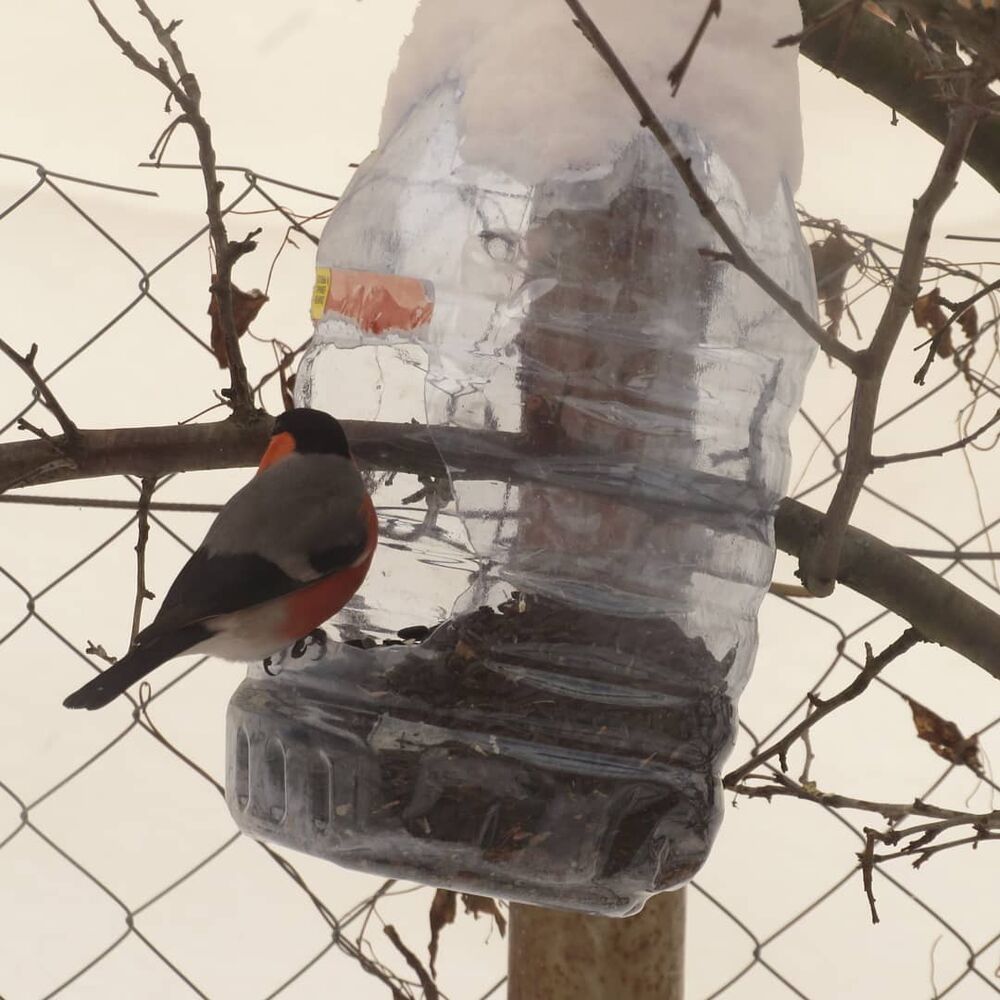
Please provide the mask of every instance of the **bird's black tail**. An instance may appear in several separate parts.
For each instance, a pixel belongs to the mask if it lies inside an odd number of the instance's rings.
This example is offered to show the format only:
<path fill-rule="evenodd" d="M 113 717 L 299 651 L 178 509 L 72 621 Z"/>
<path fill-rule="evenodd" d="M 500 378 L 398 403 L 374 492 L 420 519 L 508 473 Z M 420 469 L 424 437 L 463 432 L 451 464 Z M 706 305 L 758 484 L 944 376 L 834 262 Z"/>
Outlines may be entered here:
<path fill-rule="evenodd" d="M 199 642 L 209 637 L 211 633 L 202 625 L 196 624 L 167 635 L 155 638 L 137 647 L 89 682 L 68 696 L 62 704 L 67 708 L 92 710 L 104 707 L 134 683 L 168 660 L 183 653 Z"/>

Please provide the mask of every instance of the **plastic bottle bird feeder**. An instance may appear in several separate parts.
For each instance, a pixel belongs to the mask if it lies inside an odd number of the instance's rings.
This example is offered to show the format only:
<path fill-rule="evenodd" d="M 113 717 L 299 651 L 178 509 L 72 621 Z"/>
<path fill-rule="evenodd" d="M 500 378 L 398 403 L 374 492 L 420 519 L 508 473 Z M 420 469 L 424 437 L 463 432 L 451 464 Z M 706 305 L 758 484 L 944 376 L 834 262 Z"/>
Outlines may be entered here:
<path fill-rule="evenodd" d="M 344 416 L 427 422 L 450 481 L 422 480 L 428 514 L 412 515 L 401 500 L 420 488 L 413 476 L 372 475 L 386 537 L 350 625 L 377 637 L 442 619 L 441 606 L 457 598 L 446 621 L 421 642 L 370 648 L 337 644 L 286 659 L 277 678 L 254 666 L 230 702 L 226 799 L 244 831 L 354 868 L 533 903 L 622 915 L 637 911 L 649 894 L 685 883 L 705 860 L 721 817 L 720 768 L 734 741 L 736 700 L 749 674 L 756 643 L 756 613 L 773 565 L 772 514 L 787 482 L 787 428 L 814 348 L 804 334 L 747 279 L 697 252 L 717 244 L 657 144 L 637 126 L 589 159 L 531 176 L 495 161 L 470 122 L 473 80 L 458 73 L 425 86 L 387 126 L 380 149 L 362 165 L 326 227 L 318 252 L 314 341 L 299 373 L 299 400 Z M 765 198 L 722 157 L 727 143 L 689 121 L 673 127 L 711 195 L 760 265 L 803 303 L 814 302 L 814 287 L 787 180 L 776 166 Z M 731 30 L 772 58 L 773 13 L 736 12 Z M 425 0 L 408 46 L 416 46 L 431 14 L 454 0 Z"/>

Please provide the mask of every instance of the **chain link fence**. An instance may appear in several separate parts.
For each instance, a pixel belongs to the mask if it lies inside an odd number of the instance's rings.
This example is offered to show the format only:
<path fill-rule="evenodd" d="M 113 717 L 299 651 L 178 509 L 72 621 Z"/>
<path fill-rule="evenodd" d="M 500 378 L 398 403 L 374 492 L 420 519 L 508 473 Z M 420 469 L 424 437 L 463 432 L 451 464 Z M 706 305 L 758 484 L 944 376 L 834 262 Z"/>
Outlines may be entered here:
<path fill-rule="evenodd" d="M 381 930 L 392 923 L 414 953 L 425 956 L 431 890 L 368 877 L 251 842 L 237 833 L 222 800 L 224 710 L 238 672 L 202 660 L 163 667 L 148 697 L 121 699 L 103 713 L 67 713 L 60 700 L 126 640 L 135 596 L 139 481 L 121 477 L 7 491 L 0 499 L 0 658 L 7 686 L 0 717 L 5 744 L 0 767 L 0 997 L 9 1000 L 61 997 L 419 997 L 421 984 Z M 997 861 L 994 843 L 945 851 L 915 872 L 905 858 L 874 867 L 882 924 L 871 925 L 857 857 L 877 816 L 790 799 L 738 800 L 732 803 L 713 858 L 689 891 L 688 996 L 694 998 L 983 997 L 1000 994 L 1000 920 L 995 905 Z M 26 158 L 0 155 L 0 336 L 24 353 L 37 340 L 36 366 L 81 427 L 149 424 L 198 417 L 222 379 L 208 343 L 208 239 L 190 211 L 159 206 L 150 194 L 56 173 Z M 986 762 L 1000 744 L 1000 708 L 990 679 L 946 650 L 926 649 L 894 663 L 862 698 L 826 719 L 788 761 L 801 783 L 879 801 L 924 801 L 959 809 L 996 809 L 994 782 L 934 756 L 913 734 L 906 698 L 928 705 L 977 736 Z M 742 735 L 732 763 L 742 762 L 810 710 L 809 696 L 842 689 L 864 664 L 864 642 L 882 649 L 903 627 L 889 613 L 843 589 L 823 603 L 778 593 L 765 601 L 757 670 L 742 703 Z M 1000 595 L 990 541 L 1000 510 L 992 485 L 990 440 L 915 469 L 905 465 L 873 480 L 858 515 L 861 522 L 995 607 Z M 271 299 L 245 340 L 248 368 L 272 413 L 280 406 L 278 369 L 306 338 L 312 247 L 334 197 L 235 167 L 225 167 L 228 226 L 264 227 L 261 247 L 235 278 L 256 277 Z M 926 389 L 914 390 L 910 357 L 891 378 L 877 442 L 885 452 L 946 440 L 974 403 L 994 394 L 991 320 L 957 366 L 939 360 Z M 211 511 L 246 474 L 227 472 L 161 479 L 149 511 L 146 580 L 161 591 L 206 528 Z M 842 457 L 850 382 L 820 360 L 793 434 L 796 494 L 821 507 Z M 439 961 L 440 995 L 461 1000 L 504 996 L 504 943 L 493 926 L 470 918 L 444 930 Z M 0 365 L 0 443 L 23 438 L 20 421 L 58 432 L 33 388 L 13 365 Z M 864 325 L 866 304 L 884 284 L 893 248 L 854 233 L 859 256 L 847 314 Z M 938 267 L 941 282 L 987 282 L 989 261 Z M 178 205 L 199 203 L 180 166 L 154 175 L 158 188 L 178 184 Z M 776 576 L 791 583 L 792 561 L 781 558 Z"/>

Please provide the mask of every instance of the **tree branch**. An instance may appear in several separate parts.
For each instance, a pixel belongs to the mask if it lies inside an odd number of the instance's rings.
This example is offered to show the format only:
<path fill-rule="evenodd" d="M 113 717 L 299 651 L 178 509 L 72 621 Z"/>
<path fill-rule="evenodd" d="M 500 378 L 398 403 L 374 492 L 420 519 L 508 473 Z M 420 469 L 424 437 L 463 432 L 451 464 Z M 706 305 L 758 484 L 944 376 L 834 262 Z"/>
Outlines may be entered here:
<path fill-rule="evenodd" d="M 410 967 L 417 975 L 424 993 L 425 1000 L 439 1000 L 440 995 L 434 980 L 417 957 L 405 945 L 392 925 L 386 925 L 383 929 L 385 934 Z"/>
<path fill-rule="evenodd" d="M 881 815 L 889 825 L 883 831 L 864 826 L 865 848 L 858 855 L 864 890 L 869 902 L 873 922 L 878 923 L 872 881 L 873 870 L 879 864 L 904 857 L 915 858 L 913 866 L 918 867 L 936 853 L 956 847 L 1000 838 L 1000 834 L 990 832 L 1000 830 L 1000 810 L 984 813 L 963 812 L 939 807 L 917 800 L 910 803 L 875 802 L 821 791 L 812 783 L 797 782 L 775 769 L 770 775 L 748 774 L 741 781 L 735 777 L 737 771 L 725 777 L 724 784 L 738 796 L 771 800 L 775 797 L 787 797 L 809 802 L 826 809 L 852 809 Z M 971 826 L 975 833 L 971 836 L 928 847 L 938 836 L 960 826 Z M 935 821 L 900 829 L 898 824 L 910 816 L 928 817 Z M 876 842 L 893 846 L 905 841 L 910 841 L 898 851 L 880 855 L 875 853 Z M 748 781 L 768 782 L 764 784 L 747 784 Z"/>
<path fill-rule="evenodd" d="M 672 96 L 676 97 L 688 69 L 712 18 L 719 18 L 722 13 L 722 5 L 721 0 L 708 0 L 708 4 L 701 20 L 687 48 L 681 58 L 672 68 L 668 74 L 668 79 L 672 88 Z"/>
<path fill-rule="evenodd" d="M 239 345 L 233 305 L 232 272 L 237 260 L 257 247 L 253 239 L 261 230 L 252 231 L 243 241 L 229 241 L 220 197 L 225 184 L 219 179 L 210 125 L 201 110 L 202 94 L 196 76 L 188 70 L 183 54 L 174 37 L 174 32 L 181 22 L 173 20 L 165 27 L 145 0 L 136 0 L 139 12 L 149 24 L 158 42 L 167 54 L 177 74 L 175 81 L 165 60 L 161 59 L 155 64 L 141 53 L 116 30 L 103 13 L 95 0 L 88 1 L 101 26 L 134 66 L 155 79 L 168 91 L 167 111 L 171 99 L 175 100 L 183 112 L 179 119 L 169 125 L 151 151 L 150 159 L 160 159 L 176 126 L 182 123 L 189 125 L 195 134 L 206 194 L 206 212 L 215 259 L 215 274 L 210 290 L 219 302 L 219 319 L 225 339 L 230 377 L 228 400 L 236 419 L 250 423 L 260 417 L 253 405 L 253 396 Z"/>
<path fill-rule="evenodd" d="M 776 282 L 755 262 L 727 223 L 699 181 L 688 158 L 683 155 L 637 85 L 579 0 L 564 0 L 576 18 L 575 23 L 611 70 L 639 113 L 641 125 L 649 130 L 669 158 L 702 216 L 714 230 L 728 250 L 726 255 L 710 254 L 718 259 L 724 259 L 745 274 L 788 314 L 827 354 L 854 370 L 857 353 L 836 338 L 811 316 L 804 306 Z"/>
<path fill-rule="evenodd" d="M 982 115 L 981 111 L 967 104 L 953 108 L 949 133 L 933 175 L 925 191 L 915 203 L 898 272 L 870 346 L 857 356 L 855 367 L 856 382 L 844 468 L 820 531 L 804 550 L 800 559 L 800 575 L 804 584 L 818 596 L 826 596 L 834 590 L 845 532 L 864 484 L 873 469 L 871 451 L 883 378 L 896 343 L 917 297 L 933 224 L 938 212 L 954 189 L 969 141 Z"/>
<path fill-rule="evenodd" d="M 774 771 L 769 775 L 749 775 L 741 782 L 731 782 L 728 776 L 724 779 L 725 787 L 741 797 L 771 799 L 775 797 L 788 797 L 810 802 L 829 809 L 849 809 L 881 815 L 889 824 L 896 824 L 910 816 L 929 817 L 957 825 L 968 821 L 971 814 L 936 806 L 917 800 L 907 803 L 880 802 L 823 791 L 813 786 L 805 787 L 780 772 Z M 766 785 L 749 785 L 745 783 L 753 780 L 774 782 Z"/>
<path fill-rule="evenodd" d="M 1000 680 L 1000 616 L 934 572 L 890 545 L 857 528 L 849 528 L 845 534 L 836 580 L 899 616 L 921 631 L 926 640 L 949 647 Z M 779 549 L 798 558 L 822 524 L 823 514 L 790 498 L 781 502 L 775 523 L 776 539 Z"/>
<path fill-rule="evenodd" d="M 137 519 L 138 531 L 135 549 L 137 558 L 136 591 L 134 603 L 129 646 L 134 646 L 141 620 L 141 612 L 144 601 L 156 597 L 146 588 L 145 557 L 149 533 L 149 512 L 151 500 L 158 479 L 146 476 L 142 480 L 138 506 L 138 515 Z"/>
<path fill-rule="evenodd" d="M 866 659 L 865 666 L 851 683 L 836 695 L 828 699 L 812 698 L 813 711 L 778 741 L 755 755 L 743 765 L 725 776 L 726 787 L 733 787 L 763 763 L 777 756 L 783 772 L 787 770 L 787 752 L 794 744 L 825 717 L 862 694 L 885 666 L 925 639 L 917 629 L 910 626 L 900 637 L 877 656 L 873 655 L 871 647 L 866 643 Z"/>
<path fill-rule="evenodd" d="M 256 466 L 270 432 L 270 417 L 246 428 L 231 419 L 214 423 L 80 431 L 79 459 L 69 463 L 50 442 L 33 440 L 0 445 L 0 483 L 14 481 L 34 485 L 122 474 L 145 477 L 190 471 Z M 934 572 L 892 546 L 857 528 L 847 529 L 837 580 L 905 619 L 929 640 L 953 649 L 1000 680 L 1000 616 Z M 501 432 L 472 432 L 450 427 L 429 428 L 413 424 L 342 421 L 356 458 L 369 467 L 417 475 L 523 483 L 551 483 L 550 455 L 528 447 L 520 435 Z M 823 520 L 821 512 L 786 498 L 777 511 L 775 525 L 778 548 L 798 557 Z M 574 478 L 573 487 L 606 495 L 621 495 L 591 478 Z M 703 475 L 706 496 L 718 486 L 716 478 Z M 437 447 L 448 450 L 450 465 L 446 470 Z"/>
<path fill-rule="evenodd" d="M 1000 35 L 995 5 L 989 5 L 994 9 L 987 9 L 987 5 L 967 0 L 888 0 L 887 5 L 896 8 L 904 9 L 919 16 L 934 30 L 949 37 L 969 51 L 990 62 L 995 66 L 1000 66 Z"/>
<path fill-rule="evenodd" d="M 991 419 L 974 431 L 948 445 L 921 451 L 885 456 L 873 456 L 871 463 L 872 469 L 876 470 L 892 464 L 896 464 L 934 457 L 940 457 L 953 451 L 962 449 L 972 443 L 1000 421 L 1000 410 L 998 410 Z"/>
<path fill-rule="evenodd" d="M 838 18 L 820 28 L 806 32 L 801 43 L 801 52 L 812 61 L 857 87 L 941 142 L 945 142 L 949 124 L 948 108 L 940 99 L 940 87 L 936 80 L 923 78 L 928 64 L 922 44 L 907 33 L 872 16 L 861 16 L 853 28 L 848 45 L 841 50 L 842 32 Z M 971 141 L 965 156 L 966 162 L 1000 192 L 1000 120 L 993 118 L 982 122 Z M 841 0 L 799 0 L 806 26 L 818 22 L 841 4 Z"/>
<path fill-rule="evenodd" d="M 77 438 L 78 430 L 76 425 L 67 414 L 42 376 L 38 371 L 34 363 L 37 353 L 37 343 L 32 345 L 27 355 L 22 356 L 3 340 L 0 338 L 0 349 L 32 382 L 38 395 L 59 423 L 67 444 L 71 444 Z"/>

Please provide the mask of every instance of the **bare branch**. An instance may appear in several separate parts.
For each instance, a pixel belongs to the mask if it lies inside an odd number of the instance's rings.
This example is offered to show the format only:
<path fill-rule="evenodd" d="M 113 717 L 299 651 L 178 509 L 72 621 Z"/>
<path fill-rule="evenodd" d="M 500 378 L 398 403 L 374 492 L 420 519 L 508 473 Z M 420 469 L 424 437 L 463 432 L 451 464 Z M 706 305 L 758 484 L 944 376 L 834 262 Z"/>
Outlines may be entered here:
<path fill-rule="evenodd" d="M 926 640 L 952 648 L 1000 680 L 1000 616 L 931 570 L 868 533 L 851 527 L 845 534 L 837 576 L 839 582 L 893 612 L 921 631 Z M 799 557 L 821 525 L 823 517 L 811 508 L 789 498 L 781 503 L 775 523 L 777 545 L 781 550 Z"/>
<path fill-rule="evenodd" d="M 854 370 L 857 354 L 829 333 L 802 305 L 757 265 L 725 220 L 699 181 L 689 161 L 677 146 L 649 103 L 616 54 L 594 23 L 579 0 L 564 0 L 575 16 L 577 25 L 612 71 L 639 113 L 641 125 L 649 130 L 666 153 L 692 198 L 699 212 L 720 238 L 729 252 L 723 258 L 749 277 L 773 300 L 784 309 L 813 340 L 828 354 Z"/>
<path fill-rule="evenodd" d="M 146 477 L 142 479 L 138 507 L 138 536 L 135 548 L 137 559 L 136 592 L 133 611 L 129 647 L 133 647 L 139 630 L 143 601 L 154 599 L 155 595 L 147 589 L 145 571 L 145 555 L 149 532 L 149 511 L 152 495 L 156 487 L 157 479 L 153 477 Z"/>
<path fill-rule="evenodd" d="M 878 924 L 879 920 L 873 888 L 874 850 L 874 831 L 866 828 L 865 833 L 866 837 L 865 850 L 858 855 L 862 873 L 864 890 L 869 903 L 872 923 Z"/>
<path fill-rule="evenodd" d="M 256 466 L 266 444 L 272 422 L 267 418 L 246 428 L 231 419 L 215 423 L 80 431 L 78 459 L 70 461 L 47 441 L 24 441 L 0 445 L 0 483 L 34 485 L 122 474 L 159 477 L 176 472 Z M 846 534 L 837 580 L 897 614 L 922 632 L 927 640 L 950 647 L 1000 680 L 1000 616 L 914 559 L 865 532 L 850 527 Z M 547 453 L 528 446 L 519 435 L 501 432 L 471 432 L 440 426 L 432 429 L 411 424 L 341 421 L 358 461 L 373 468 L 441 478 L 502 480 L 515 484 L 546 481 Z M 821 512 L 788 498 L 780 503 L 775 522 L 777 544 L 783 551 L 799 557 L 823 519 Z M 580 479 L 575 487 L 606 495 L 598 479 Z M 451 462 L 446 470 L 437 447 L 447 449 Z M 705 478 L 706 495 L 710 495 L 713 478 Z"/>
<path fill-rule="evenodd" d="M 948 453 L 962 449 L 972 443 L 1000 421 L 1000 410 L 998 410 L 991 419 L 973 432 L 948 445 L 933 449 L 887 456 L 873 456 L 871 461 L 872 469 L 876 470 L 889 465 L 935 457 L 940 457 Z"/>
<path fill-rule="evenodd" d="M 769 801 L 775 797 L 797 798 L 830 809 L 851 809 L 880 815 L 891 824 L 895 824 L 912 815 L 962 823 L 969 821 L 970 815 L 975 819 L 977 815 L 935 806 L 916 800 L 910 803 L 891 803 L 856 798 L 836 793 L 825 792 L 811 785 L 806 786 L 775 770 L 766 776 L 749 775 L 740 783 L 725 786 L 738 795 L 747 798 L 762 798 Z M 769 781 L 769 784 L 747 784 L 748 781 Z"/>
<path fill-rule="evenodd" d="M 869 902 L 874 923 L 878 921 L 872 884 L 872 873 L 878 864 L 904 857 L 914 858 L 914 867 L 919 867 L 933 854 L 956 847 L 1000 838 L 994 831 L 1000 830 L 1000 810 L 984 813 L 972 813 L 942 808 L 917 800 L 905 804 L 865 800 L 821 791 L 812 783 L 795 781 L 775 769 L 768 775 L 749 774 L 741 781 L 731 781 L 728 775 L 725 785 L 741 797 L 771 799 L 775 797 L 787 797 L 809 802 L 826 809 L 853 809 L 880 815 L 890 824 L 883 830 L 864 827 L 865 848 L 858 856 L 865 892 Z M 975 831 L 974 835 L 931 847 L 926 846 L 942 834 L 961 826 L 969 826 Z M 934 821 L 900 829 L 898 824 L 909 816 L 926 817 Z M 877 843 L 894 846 L 908 840 L 907 844 L 898 851 L 879 855 L 874 852 Z M 748 781 L 768 782 L 764 784 L 747 784 Z"/>
<path fill-rule="evenodd" d="M 954 189 L 969 141 L 983 113 L 967 105 L 953 109 L 950 131 L 933 176 L 926 190 L 915 203 L 899 268 L 889 299 L 869 347 L 857 356 L 854 369 L 857 380 L 851 416 L 848 446 L 843 472 L 825 518 L 816 537 L 805 549 L 800 559 L 801 575 L 804 584 L 819 596 L 828 596 L 834 588 L 846 530 L 861 490 L 872 469 L 872 444 L 883 377 L 905 322 L 919 293 L 920 281 L 933 224 L 938 212 Z"/>
<path fill-rule="evenodd" d="M 433 979 L 420 961 L 413 952 L 404 945 L 395 929 L 392 925 L 386 925 L 383 929 L 385 934 L 400 953 L 410 967 L 416 974 L 424 991 L 425 1000 L 439 1000 L 440 995 L 437 987 Z"/>
<path fill-rule="evenodd" d="M 967 0 L 889 0 L 890 5 L 914 13 L 927 22 L 928 26 L 949 37 L 960 45 L 996 66 L 1000 66 L 1000 37 L 997 32 L 996 10 L 993 4 L 971 3 Z"/>
<path fill-rule="evenodd" d="M 866 644 L 866 664 L 851 684 L 830 699 L 811 698 L 813 711 L 780 740 L 756 754 L 743 765 L 726 775 L 724 780 L 727 787 L 733 787 L 759 766 L 775 757 L 779 760 L 782 771 L 787 771 L 787 754 L 789 749 L 821 720 L 839 708 L 861 695 L 881 671 L 886 666 L 924 639 L 917 629 L 910 627 L 878 656 L 873 655 L 871 647 Z"/>
<path fill-rule="evenodd" d="M 161 476 L 173 472 L 250 466 L 256 464 L 266 444 L 271 424 L 266 420 L 245 429 L 231 419 L 217 423 L 99 430 L 80 429 L 72 457 L 67 457 L 53 441 L 17 441 L 0 445 L 0 491 L 15 487 L 123 474 L 139 476 Z"/>
<path fill-rule="evenodd" d="M 801 44 L 802 54 L 873 97 L 942 143 L 946 138 L 949 122 L 948 108 L 940 98 L 940 84 L 924 75 L 928 66 L 925 52 L 919 40 L 874 16 L 862 15 L 853 29 L 848 46 L 842 47 L 843 34 L 838 17 L 827 18 L 831 12 L 844 5 L 842 0 L 799 0 L 808 30 Z M 1000 118 L 982 122 L 966 151 L 966 162 L 996 189 L 1000 191 Z M 957 7 L 955 0 L 942 0 L 941 6 Z M 980 20 L 992 15 L 987 12 L 979 15 Z"/>
<path fill-rule="evenodd" d="M 673 66 L 668 75 L 668 81 L 672 87 L 672 96 L 676 96 L 678 92 L 695 53 L 698 48 L 712 18 L 721 16 L 722 12 L 721 0 L 708 0 L 708 4 L 704 14 L 686 50 L 679 61 Z"/>
<path fill-rule="evenodd" d="M 210 125 L 201 110 L 202 95 L 196 76 L 189 71 L 180 48 L 174 37 L 174 31 L 182 22 L 175 20 L 165 27 L 145 0 L 136 0 L 139 11 L 149 24 L 158 42 L 170 58 L 178 77 L 175 81 L 165 60 L 160 59 L 155 65 L 122 36 L 106 18 L 95 0 L 88 0 L 101 26 L 135 67 L 160 82 L 181 108 L 182 114 L 168 126 L 152 149 L 150 159 L 159 159 L 175 128 L 182 123 L 189 125 L 195 133 L 206 194 L 206 212 L 216 263 L 211 292 L 218 298 L 220 323 L 225 337 L 230 378 L 227 397 L 236 419 L 251 423 L 259 416 L 253 405 L 253 396 L 239 345 L 233 306 L 232 271 L 239 258 L 255 249 L 254 234 L 241 241 L 229 241 L 221 201 L 224 184 L 219 178 Z"/>
<path fill-rule="evenodd" d="M 829 9 L 818 15 L 806 20 L 801 31 L 796 33 L 778 38 L 774 44 L 775 49 L 793 46 L 799 46 L 807 39 L 819 31 L 834 23 L 841 21 L 850 10 L 858 5 L 858 0 L 837 0 Z M 840 60 L 834 60 L 835 64 Z"/>
<path fill-rule="evenodd" d="M 910 845 L 897 852 L 872 856 L 874 863 L 878 864 L 904 857 L 915 857 L 913 868 L 919 868 L 931 857 L 936 854 L 957 847 L 970 845 L 975 846 L 985 841 L 993 841 L 1000 840 L 1000 833 L 991 833 L 984 831 L 979 831 L 973 835 L 925 848 L 914 845 Z"/>
<path fill-rule="evenodd" d="M 810 599 L 816 597 L 809 591 L 800 585 L 789 584 L 773 581 L 769 587 L 769 593 L 782 597 L 801 599 Z"/>
<path fill-rule="evenodd" d="M 27 355 L 22 356 L 3 340 L 0 338 L 0 349 L 29 379 L 35 387 L 36 392 L 46 407 L 54 416 L 60 425 L 67 444 L 72 444 L 78 436 L 77 425 L 72 421 L 59 402 L 45 380 L 38 371 L 34 363 L 38 349 L 36 344 L 32 345 Z M 25 422 L 25 426 L 41 437 L 46 436 Z"/>

